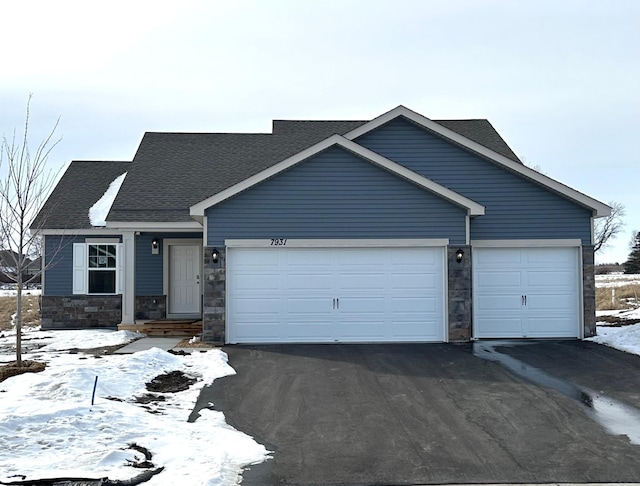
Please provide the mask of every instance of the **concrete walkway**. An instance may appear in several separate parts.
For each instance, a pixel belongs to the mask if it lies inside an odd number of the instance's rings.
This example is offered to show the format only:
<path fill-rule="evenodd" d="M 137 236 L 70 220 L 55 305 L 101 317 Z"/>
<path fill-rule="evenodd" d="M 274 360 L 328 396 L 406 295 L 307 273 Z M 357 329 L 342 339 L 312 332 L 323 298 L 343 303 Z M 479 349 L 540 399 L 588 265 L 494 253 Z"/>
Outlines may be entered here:
<path fill-rule="evenodd" d="M 181 342 L 183 338 L 179 337 L 146 337 L 132 342 L 114 352 L 114 354 L 132 354 L 136 352 L 150 349 L 156 347 L 166 351 L 168 351 L 176 347 Z"/>

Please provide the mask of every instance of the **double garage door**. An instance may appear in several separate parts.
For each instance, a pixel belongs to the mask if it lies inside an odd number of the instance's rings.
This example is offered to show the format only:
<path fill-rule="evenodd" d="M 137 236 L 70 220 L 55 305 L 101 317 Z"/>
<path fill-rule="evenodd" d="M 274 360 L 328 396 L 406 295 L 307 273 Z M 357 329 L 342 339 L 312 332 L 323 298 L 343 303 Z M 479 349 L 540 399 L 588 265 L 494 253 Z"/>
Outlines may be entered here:
<path fill-rule="evenodd" d="M 227 255 L 227 296 L 228 342 L 233 343 L 306 342 L 435 342 L 444 340 L 445 317 L 444 248 L 229 248 Z"/>

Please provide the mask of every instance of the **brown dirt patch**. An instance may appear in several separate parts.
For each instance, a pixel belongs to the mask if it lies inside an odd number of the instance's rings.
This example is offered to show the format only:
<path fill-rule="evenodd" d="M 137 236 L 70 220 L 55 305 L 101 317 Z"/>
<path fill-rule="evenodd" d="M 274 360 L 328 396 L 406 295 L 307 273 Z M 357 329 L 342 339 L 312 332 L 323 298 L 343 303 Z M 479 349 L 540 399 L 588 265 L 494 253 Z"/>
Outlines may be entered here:
<path fill-rule="evenodd" d="M 146 389 L 151 392 L 162 393 L 174 393 L 187 390 L 191 385 L 197 382 L 197 380 L 187 375 L 180 371 L 173 371 L 168 373 L 156 376 L 152 381 L 146 384 Z"/>
<path fill-rule="evenodd" d="M 640 323 L 640 319 L 633 319 L 621 318 L 614 315 L 607 315 L 603 316 L 600 316 L 595 319 L 599 322 L 606 322 L 608 325 L 608 327 L 622 327 L 635 324 Z"/>
<path fill-rule="evenodd" d="M 157 403 L 166 401 L 166 397 L 162 395 L 158 395 L 149 393 L 147 394 L 143 394 L 145 395 L 135 397 L 135 402 L 137 403 L 144 404 Z"/>
<path fill-rule="evenodd" d="M 40 362 L 36 361 L 26 360 L 22 360 L 22 366 L 18 367 L 15 361 L 6 364 L 0 367 L 0 382 L 1 382 L 10 377 L 19 375 L 25 373 L 30 373 L 39 372 L 43 371 L 46 367 L 45 363 Z"/>

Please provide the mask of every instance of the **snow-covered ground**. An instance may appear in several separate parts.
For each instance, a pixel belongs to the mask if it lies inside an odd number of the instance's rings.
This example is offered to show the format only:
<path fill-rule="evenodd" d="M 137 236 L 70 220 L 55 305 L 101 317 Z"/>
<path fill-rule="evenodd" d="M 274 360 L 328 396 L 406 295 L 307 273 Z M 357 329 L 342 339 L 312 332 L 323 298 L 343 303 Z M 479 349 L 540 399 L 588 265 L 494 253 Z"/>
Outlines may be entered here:
<path fill-rule="evenodd" d="M 57 477 L 130 479 L 145 471 L 129 465 L 144 460 L 143 455 L 127 447 L 134 443 L 153 452 L 151 463 L 165 469 L 145 484 L 152 485 L 184 484 L 193 485 L 238 485 L 242 466 L 266 460 L 269 452 L 250 437 L 227 425 L 223 413 L 209 409 L 202 410 L 196 422 L 187 422 L 201 388 L 220 377 L 236 373 L 228 364 L 226 354 L 216 348 L 179 357 L 156 348 L 131 355 L 107 355 L 99 357 L 83 353 L 69 354 L 67 350 L 74 348 L 86 349 L 129 342 L 139 336 L 132 332 L 96 330 L 51 332 L 31 330 L 25 333 L 25 344 L 42 346 L 22 357 L 47 363 L 44 372 L 23 374 L 0 382 L 0 481 L 9 481 Z M 177 370 L 198 379 L 197 383 L 184 392 L 163 394 L 167 400 L 145 405 L 135 402 L 135 398 L 149 393 L 144 385 L 158 375 Z M 10 331 L 0 336 L 1 361 L 7 362 L 15 358 L 8 350 L 15 341 L 15 334 Z M 93 387 L 98 376 L 94 405 L 91 404 Z"/>
<path fill-rule="evenodd" d="M 615 274 L 595 275 L 596 286 L 602 288 L 614 287 L 618 287 L 631 284 L 640 285 L 640 275 L 636 274 L 631 274 L 613 273 Z"/>
<path fill-rule="evenodd" d="M 602 320 L 597 319 L 606 316 L 614 316 L 620 319 L 628 320 L 635 319 L 640 319 L 640 308 L 635 309 L 596 311 L 597 329 L 597 336 L 586 339 L 601 344 L 634 354 L 640 355 L 640 323 L 623 326 L 614 326 Z"/>
<path fill-rule="evenodd" d="M 4 289 L 0 289 L 0 297 L 11 296 L 15 297 L 17 294 L 16 290 Z M 23 290 L 23 295 L 41 295 L 41 290 L 39 289 L 28 289 Z"/>

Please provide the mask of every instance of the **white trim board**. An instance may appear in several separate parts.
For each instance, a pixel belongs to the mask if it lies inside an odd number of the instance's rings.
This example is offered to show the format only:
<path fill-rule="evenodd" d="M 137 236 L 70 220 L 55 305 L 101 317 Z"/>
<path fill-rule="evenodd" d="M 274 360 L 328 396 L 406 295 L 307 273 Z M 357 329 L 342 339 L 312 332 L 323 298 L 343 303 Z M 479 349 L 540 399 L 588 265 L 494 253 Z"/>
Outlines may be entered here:
<path fill-rule="evenodd" d="M 139 231 L 175 231 L 202 230 L 202 226 L 199 222 L 194 220 L 195 221 L 181 222 L 129 222 L 107 221 L 107 228 L 112 229 L 130 230 Z"/>
<path fill-rule="evenodd" d="M 580 239 L 524 239 L 522 240 L 471 240 L 471 246 L 479 248 L 507 248 L 530 247 L 581 247 L 582 243 Z"/>
<path fill-rule="evenodd" d="M 190 215 L 201 221 L 205 214 L 206 209 L 258 184 L 327 149 L 334 146 L 340 147 L 402 178 L 407 180 L 428 191 L 452 203 L 465 209 L 470 216 L 479 216 L 484 214 L 485 210 L 484 206 L 423 176 L 364 147 L 339 135 L 334 135 L 326 139 L 234 185 L 190 207 Z"/>
<path fill-rule="evenodd" d="M 449 245 L 449 239 L 284 239 L 278 238 L 276 239 L 233 239 L 225 240 L 225 246 L 228 248 L 257 248 L 270 247 L 275 249 L 298 248 L 336 248 L 359 247 L 363 248 L 372 247 L 444 247 Z M 274 244 L 275 240 L 281 244 Z"/>
<path fill-rule="evenodd" d="M 452 141 L 485 157 L 510 170 L 536 182 L 543 186 L 572 200 L 579 204 L 588 208 L 595 212 L 594 217 L 604 217 L 609 215 L 611 210 L 609 206 L 532 169 L 510 159 L 433 121 L 428 118 L 401 105 L 345 134 L 345 138 L 353 140 L 371 131 L 400 116 L 404 117 L 411 121 Z"/>

